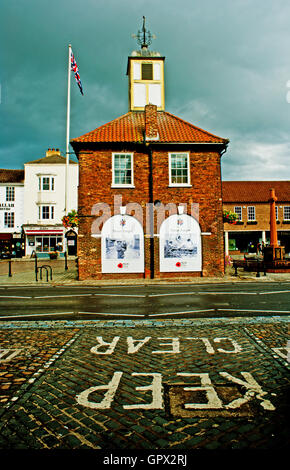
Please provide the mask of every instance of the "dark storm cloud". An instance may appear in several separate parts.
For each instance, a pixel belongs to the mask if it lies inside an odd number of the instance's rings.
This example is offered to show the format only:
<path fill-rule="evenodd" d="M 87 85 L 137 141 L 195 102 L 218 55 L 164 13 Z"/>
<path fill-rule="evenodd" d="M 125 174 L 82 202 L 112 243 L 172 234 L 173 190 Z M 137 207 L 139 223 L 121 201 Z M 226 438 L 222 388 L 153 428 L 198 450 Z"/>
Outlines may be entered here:
<path fill-rule="evenodd" d="M 21 168 L 24 162 L 42 156 L 48 147 L 57 147 L 65 152 L 67 65 L 68 43 L 72 44 L 84 89 L 82 97 L 72 75 L 71 106 L 71 137 L 76 137 L 128 111 L 126 66 L 128 56 L 137 46 L 131 35 L 142 27 L 142 16 L 146 15 L 148 28 L 158 36 L 151 47 L 166 56 L 166 109 L 200 127 L 230 140 L 228 151 L 223 157 L 223 179 L 289 179 L 290 121 L 290 105 L 286 98 L 290 76 L 289 31 L 290 3 L 282 0 L 206 0 L 202 1 L 184 0 L 121 0 L 46 1 L 42 0 L 2 0 L 0 32 L 1 48 L 1 94 L 0 167 Z"/>

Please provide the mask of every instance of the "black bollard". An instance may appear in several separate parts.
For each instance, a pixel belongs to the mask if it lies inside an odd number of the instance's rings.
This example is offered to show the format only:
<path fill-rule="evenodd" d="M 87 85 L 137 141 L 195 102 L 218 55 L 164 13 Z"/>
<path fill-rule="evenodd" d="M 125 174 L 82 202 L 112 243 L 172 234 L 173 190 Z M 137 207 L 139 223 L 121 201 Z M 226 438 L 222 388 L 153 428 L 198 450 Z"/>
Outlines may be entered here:
<path fill-rule="evenodd" d="M 235 270 L 235 271 L 234 275 L 237 276 L 238 274 L 237 270 L 238 268 L 237 264 L 235 262 L 233 266 Z"/>
<path fill-rule="evenodd" d="M 257 261 L 257 272 L 256 277 L 260 277 L 260 263 L 258 259 Z"/>
<path fill-rule="evenodd" d="M 9 271 L 8 276 L 11 277 L 12 277 L 12 272 L 11 265 L 12 261 L 10 259 L 9 262 Z"/>

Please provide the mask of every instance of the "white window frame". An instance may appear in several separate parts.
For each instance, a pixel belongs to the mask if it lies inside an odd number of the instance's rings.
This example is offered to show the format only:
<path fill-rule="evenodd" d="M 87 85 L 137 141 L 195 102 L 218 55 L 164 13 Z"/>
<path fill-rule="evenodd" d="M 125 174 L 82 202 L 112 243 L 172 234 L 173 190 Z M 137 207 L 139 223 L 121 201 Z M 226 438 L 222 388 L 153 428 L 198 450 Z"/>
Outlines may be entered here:
<path fill-rule="evenodd" d="M 256 210 L 255 206 L 248 206 L 247 209 L 247 221 L 251 222 L 256 221 Z M 250 213 L 249 215 L 250 209 L 253 209 L 253 212 L 254 218 L 250 217 Z"/>
<path fill-rule="evenodd" d="M 111 187 L 114 188 L 134 188 L 134 154 L 129 152 L 113 152 L 112 155 L 112 183 Z M 122 184 L 123 183 L 115 183 L 115 155 L 130 156 L 131 160 L 131 182 L 130 184 L 126 183 Z"/>
<path fill-rule="evenodd" d="M 51 221 L 55 219 L 55 206 L 50 204 L 43 204 L 39 205 L 39 220 L 42 221 Z M 43 215 L 43 209 L 44 207 L 48 207 L 49 208 L 48 213 L 49 217 L 48 218 L 44 218 Z"/>
<path fill-rule="evenodd" d="M 283 209 L 283 220 L 286 221 L 290 221 L 290 206 L 284 206 Z M 289 214 L 286 219 L 286 210 L 285 210 L 286 208 L 288 213 L 289 211 Z"/>
<path fill-rule="evenodd" d="M 234 213 L 236 213 L 239 217 L 239 219 L 237 220 L 242 221 L 242 206 L 235 206 L 234 209 Z M 238 213 L 237 211 L 238 208 Z M 239 213 L 240 210 L 240 215 Z"/>
<path fill-rule="evenodd" d="M 169 168 L 169 187 L 190 187 L 192 186 L 190 182 L 190 152 L 169 152 L 168 156 L 169 160 L 168 166 Z M 185 155 L 187 158 L 187 179 L 188 179 L 187 183 L 173 183 L 172 180 L 172 169 L 171 164 L 172 160 L 172 156 L 176 156 L 174 155 Z"/>
<path fill-rule="evenodd" d="M 15 213 L 13 212 L 4 212 L 4 228 L 14 228 L 15 226 Z"/>
<path fill-rule="evenodd" d="M 14 202 L 15 200 L 15 187 L 13 186 L 6 186 L 6 202 Z"/>
<path fill-rule="evenodd" d="M 278 210 L 278 206 L 276 205 L 275 204 L 275 209 L 276 221 L 280 220 L 279 219 L 279 217 L 278 214 L 279 214 Z"/>
<path fill-rule="evenodd" d="M 55 246 L 59 243 L 61 243 L 62 249 L 59 251 L 63 252 L 63 236 L 57 235 L 42 235 L 38 236 L 35 236 L 34 241 L 35 239 L 35 246 L 36 252 L 43 253 L 47 253 L 53 250 L 52 246 L 51 239 L 55 239 Z M 48 244 L 48 249 L 44 251 L 44 239 L 48 239 L 49 243 Z"/>
<path fill-rule="evenodd" d="M 39 191 L 50 192 L 54 192 L 55 190 L 55 180 L 54 176 L 48 175 L 39 175 L 39 187 L 38 185 Z M 49 189 L 44 189 L 43 186 L 43 182 L 44 178 L 49 180 Z"/>

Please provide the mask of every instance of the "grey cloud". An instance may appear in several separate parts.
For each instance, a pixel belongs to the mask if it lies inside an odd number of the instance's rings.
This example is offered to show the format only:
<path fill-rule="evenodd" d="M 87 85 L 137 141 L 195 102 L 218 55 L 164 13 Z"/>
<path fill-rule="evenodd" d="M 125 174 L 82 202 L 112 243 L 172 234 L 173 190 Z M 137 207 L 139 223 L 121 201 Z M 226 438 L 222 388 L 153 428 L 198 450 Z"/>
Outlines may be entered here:
<path fill-rule="evenodd" d="M 21 168 L 24 162 L 43 155 L 47 147 L 65 148 L 67 65 L 67 47 L 71 43 L 79 68 L 85 95 L 81 96 L 72 76 L 71 109 L 71 137 L 76 137 L 127 112 L 128 107 L 126 69 L 127 57 L 137 45 L 130 35 L 142 27 L 142 15 L 147 17 L 148 28 L 158 36 L 151 47 L 166 56 L 166 109 L 186 120 L 213 133 L 230 139 L 230 145 L 223 159 L 222 171 L 225 179 L 289 179 L 288 163 L 289 155 L 290 104 L 287 100 L 287 82 L 290 78 L 289 31 L 290 3 L 285 0 L 207 0 L 203 1 L 183 0 L 84 0 L 80 2 L 76 0 L 25 0 L 2 0 L 0 27 L 1 59 L 0 81 L 2 90 L 0 140 L 0 167 Z"/>

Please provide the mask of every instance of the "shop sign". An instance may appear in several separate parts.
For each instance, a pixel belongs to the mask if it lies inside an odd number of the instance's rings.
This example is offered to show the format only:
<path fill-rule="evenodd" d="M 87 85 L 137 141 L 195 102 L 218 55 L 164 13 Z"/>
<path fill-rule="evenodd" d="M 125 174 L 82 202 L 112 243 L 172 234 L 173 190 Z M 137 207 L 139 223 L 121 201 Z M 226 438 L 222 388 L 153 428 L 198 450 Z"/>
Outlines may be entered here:
<path fill-rule="evenodd" d="M 0 203 L 0 210 L 4 210 L 6 211 L 12 209 L 10 208 L 14 208 L 14 203 Z"/>

